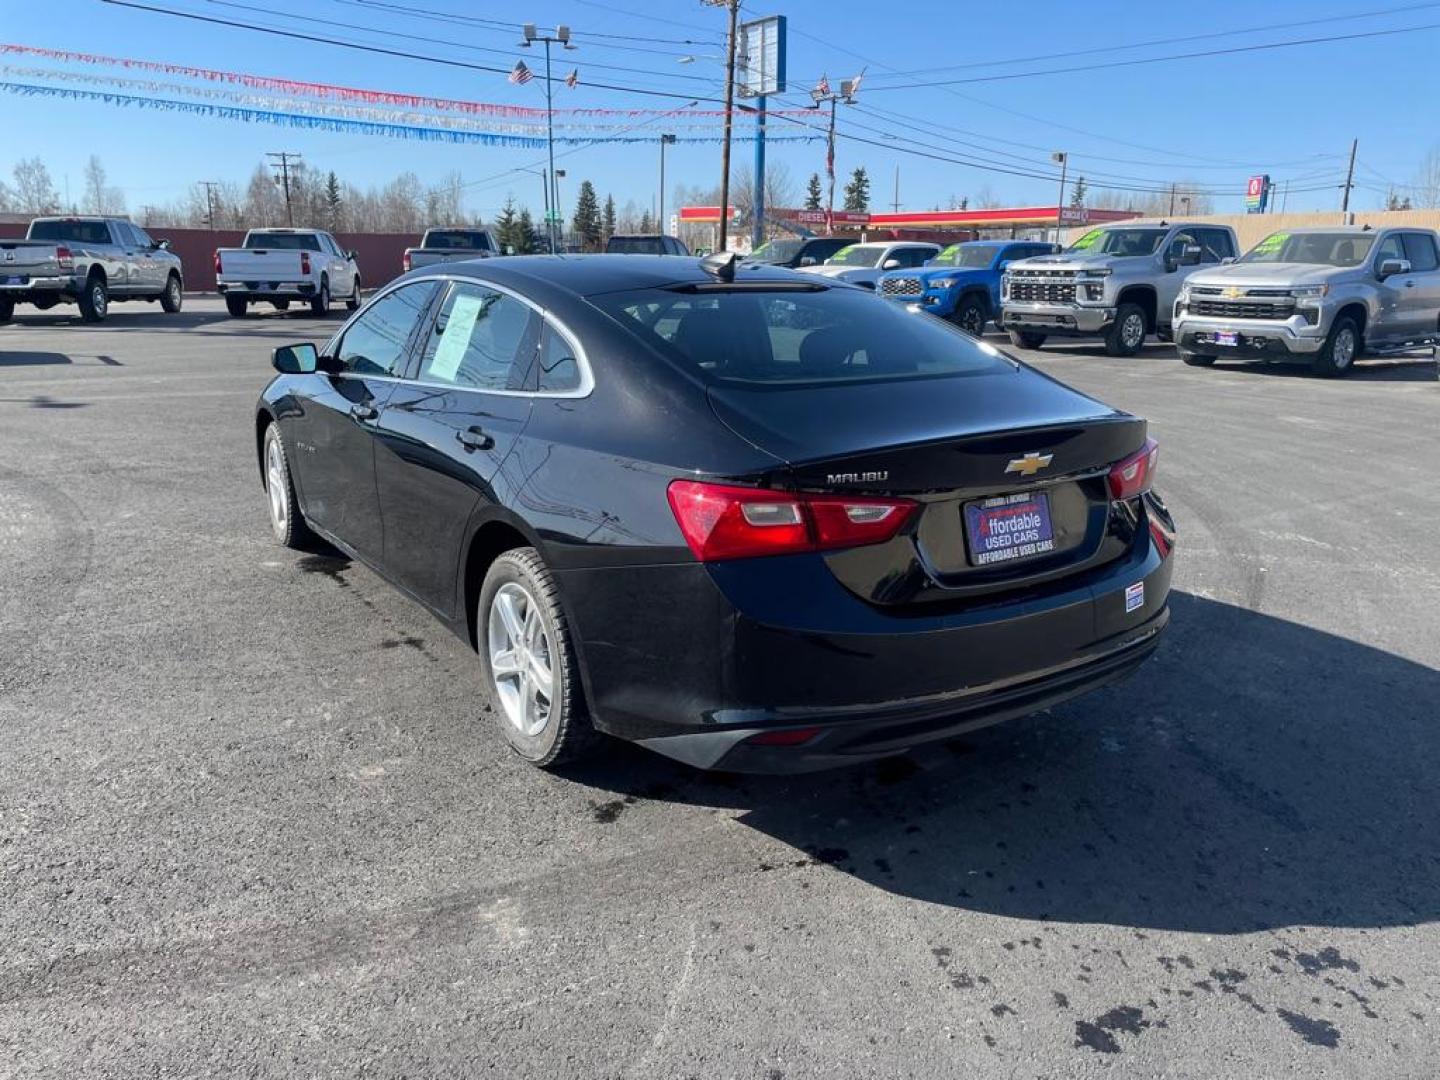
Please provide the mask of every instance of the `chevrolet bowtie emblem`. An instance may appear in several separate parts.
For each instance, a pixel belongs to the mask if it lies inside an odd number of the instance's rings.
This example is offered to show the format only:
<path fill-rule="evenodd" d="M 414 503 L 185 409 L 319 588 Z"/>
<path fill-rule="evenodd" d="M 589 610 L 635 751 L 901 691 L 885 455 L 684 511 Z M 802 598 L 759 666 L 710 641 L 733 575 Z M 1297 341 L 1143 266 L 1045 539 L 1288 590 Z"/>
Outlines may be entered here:
<path fill-rule="evenodd" d="M 1017 473 L 1023 476 L 1032 476 L 1040 470 L 1049 466 L 1053 458 L 1053 454 L 1042 454 L 1035 452 L 1030 452 L 1023 457 L 1011 460 L 1005 469 L 1006 474 Z"/>
<path fill-rule="evenodd" d="M 1244 289 L 1237 287 L 1227 287 L 1223 289 L 1222 295 L 1228 299 L 1236 299 L 1245 295 Z"/>

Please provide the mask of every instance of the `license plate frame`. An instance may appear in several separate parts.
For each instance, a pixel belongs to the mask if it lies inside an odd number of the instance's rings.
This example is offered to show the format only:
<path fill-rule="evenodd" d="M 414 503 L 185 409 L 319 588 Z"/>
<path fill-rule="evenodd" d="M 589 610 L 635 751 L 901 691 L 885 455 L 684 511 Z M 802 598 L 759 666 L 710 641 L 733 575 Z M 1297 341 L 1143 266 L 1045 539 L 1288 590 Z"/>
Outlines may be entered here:
<path fill-rule="evenodd" d="M 967 558 L 972 567 L 988 567 L 1040 558 L 1055 551 L 1054 527 L 1048 493 L 1042 490 L 996 496 L 963 504 L 962 515 Z M 993 527 L 1000 522 L 1006 523 L 999 531 Z"/>
<path fill-rule="evenodd" d="M 1217 331 L 1212 336 L 1213 344 L 1224 347 L 1238 347 L 1240 344 L 1240 333 L 1233 331 Z"/>

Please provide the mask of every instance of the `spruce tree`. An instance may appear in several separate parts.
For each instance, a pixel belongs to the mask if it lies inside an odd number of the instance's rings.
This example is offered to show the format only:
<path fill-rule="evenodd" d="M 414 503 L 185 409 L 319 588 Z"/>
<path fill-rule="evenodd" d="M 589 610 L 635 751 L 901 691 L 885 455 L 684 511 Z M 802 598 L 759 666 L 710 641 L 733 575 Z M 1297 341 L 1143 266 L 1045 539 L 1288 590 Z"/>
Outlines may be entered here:
<path fill-rule="evenodd" d="M 540 244 L 529 209 L 525 208 L 521 210 L 515 230 L 515 253 L 520 255 L 536 253 Z"/>
<path fill-rule="evenodd" d="M 609 195 L 606 200 L 603 214 L 602 227 L 603 236 L 606 241 L 615 234 L 617 225 L 616 208 L 613 195 Z"/>
<path fill-rule="evenodd" d="M 594 251 L 599 249 L 601 236 L 602 222 L 597 195 L 589 179 L 581 182 L 575 212 L 572 219 L 572 229 L 579 237 L 584 250 Z"/>
<path fill-rule="evenodd" d="M 870 182 L 865 168 L 861 166 L 854 170 L 850 181 L 844 189 L 844 210 L 850 212 L 865 212 L 869 210 Z"/>
<path fill-rule="evenodd" d="M 807 191 L 804 208 L 808 210 L 820 210 L 822 206 L 823 194 L 820 179 L 817 173 L 812 173 L 807 184 Z"/>
<path fill-rule="evenodd" d="M 501 211 L 495 220 L 494 232 L 496 241 L 502 252 L 519 252 L 520 247 L 517 231 L 519 224 L 513 198 L 508 196 Z"/>

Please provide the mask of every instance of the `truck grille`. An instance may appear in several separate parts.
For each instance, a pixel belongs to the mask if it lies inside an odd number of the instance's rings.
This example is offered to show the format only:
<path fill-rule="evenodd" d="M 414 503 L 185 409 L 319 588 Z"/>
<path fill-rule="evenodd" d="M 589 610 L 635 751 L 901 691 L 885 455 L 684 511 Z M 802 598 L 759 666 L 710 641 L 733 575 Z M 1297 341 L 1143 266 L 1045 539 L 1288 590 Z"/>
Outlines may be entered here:
<path fill-rule="evenodd" d="M 1012 279 L 1009 284 L 1009 297 L 1010 301 L 1053 303 L 1074 303 L 1076 294 L 1076 287 L 1073 279 L 1067 280 L 1047 281 L 1028 279 Z"/>
<path fill-rule="evenodd" d="M 885 296 L 919 296 L 922 292 L 922 287 L 919 279 L 910 277 L 892 278 L 882 278 L 880 285 L 880 293 Z"/>
<path fill-rule="evenodd" d="M 1192 297 L 1189 308 L 1196 316 L 1283 321 L 1290 318 L 1294 311 L 1293 303 L 1281 301 L 1213 300 Z"/>

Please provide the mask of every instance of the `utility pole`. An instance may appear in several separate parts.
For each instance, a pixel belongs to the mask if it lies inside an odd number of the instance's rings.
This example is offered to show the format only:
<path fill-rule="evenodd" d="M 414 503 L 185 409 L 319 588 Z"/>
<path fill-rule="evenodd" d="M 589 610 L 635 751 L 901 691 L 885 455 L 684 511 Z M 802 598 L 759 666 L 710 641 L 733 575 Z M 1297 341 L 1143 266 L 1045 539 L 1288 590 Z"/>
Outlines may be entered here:
<path fill-rule="evenodd" d="M 1176 190 L 1176 184 L 1172 181 L 1168 217 L 1173 217 L 1174 215 L 1175 204 L 1177 191 Z"/>
<path fill-rule="evenodd" d="M 728 26 L 725 93 L 724 106 L 724 134 L 722 148 L 722 170 L 717 251 L 722 252 L 727 249 L 728 223 L 729 184 L 735 84 L 735 74 L 737 43 L 737 20 L 740 0 L 703 0 L 711 6 L 725 5 L 728 10 Z"/>
<path fill-rule="evenodd" d="M 829 88 L 828 79 L 823 77 L 820 85 L 811 90 L 812 108 L 818 109 L 828 103 L 830 110 L 827 138 L 827 163 L 828 185 L 826 221 L 826 233 L 833 233 L 833 213 L 835 178 L 835 132 L 837 103 L 843 100 L 847 104 L 855 104 L 854 96 L 861 75 L 853 79 L 841 81 L 839 93 L 832 93 Z"/>
<path fill-rule="evenodd" d="M 897 162 L 894 172 L 894 195 L 892 205 L 892 211 L 898 214 L 900 204 L 898 195 L 899 191 L 899 178 L 900 170 Z"/>
<path fill-rule="evenodd" d="M 1347 214 L 1352 186 L 1358 143 L 1358 137 L 1352 141 L 1346 182 L 1343 187 L 1342 208 L 1342 214 Z"/>
<path fill-rule="evenodd" d="M 551 43 L 559 43 L 567 50 L 574 50 L 569 27 L 564 25 L 557 26 L 553 34 L 538 34 L 535 24 L 523 24 L 521 47 L 530 48 L 537 39 L 545 44 L 546 60 L 545 72 L 547 125 L 548 175 L 554 188 L 548 197 L 553 206 L 553 216 L 558 219 L 560 213 L 557 175 L 554 164 L 553 121 L 553 91 L 551 69 Z M 556 222 L 547 210 L 547 236 L 551 252 L 557 252 Z"/>
<path fill-rule="evenodd" d="M 1052 153 L 1052 161 L 1061 165 L 1061 170 L 1059 194 L 1057 206 L 1057 213 L 1055 243 L 1059 244 L 1061 240 L 1067 168 L 1068 164 L 1068 152 L 1059 151 Z"/>
<path fill-rule="evenodd" d="M 200 181 L 199 185 L 205 187 L 207 205 L 206 220 L 206 224 L 209 229 L 215 231 L 213 191 L 218 186 L 218 182 L 208 181 Z"/>
<path fill-rule="evenodd" d="M 293 152 L 270 152 L 265 155 L 272 159 L 277 159 L 278 164 L 272 164 L 272 168 L 278 168 L 280 172 L 280 178 L 283 185 L 287 216 L 287 222 L 290 227 L 294 227 L 293 210 L 291 201 L 290 178 L 290 169 L 293 162 L 298 162 L 301 158 L 301 154 Z"/>
<path fill-rule="evenodd" d="M 667 233 L 664 222 L 665 186 L 665 146 L 676 143 L 676 135 L 667 133 L 660 135 L 660 159 L 657 225 L 662 235 Z"/>

